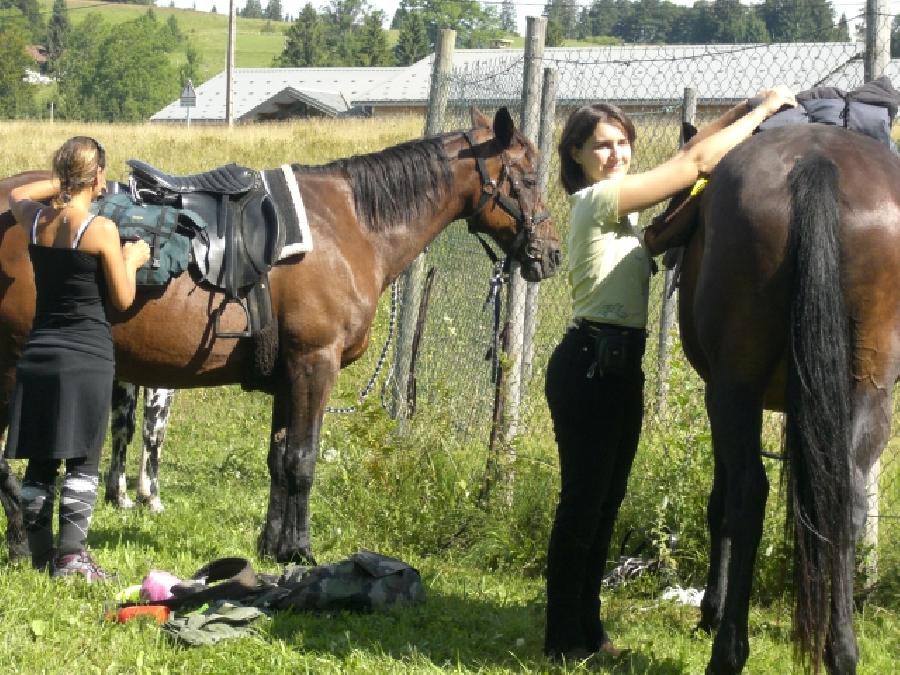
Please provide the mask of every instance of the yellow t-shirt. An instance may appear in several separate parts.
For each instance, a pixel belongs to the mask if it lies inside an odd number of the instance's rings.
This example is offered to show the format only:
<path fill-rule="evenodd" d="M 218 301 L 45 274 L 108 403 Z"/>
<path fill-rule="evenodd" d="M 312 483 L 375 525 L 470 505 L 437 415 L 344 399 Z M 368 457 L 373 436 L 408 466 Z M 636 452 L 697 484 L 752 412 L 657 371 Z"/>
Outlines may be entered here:
<path fill-rule="evenodd" d="M 649 288 L 651 269 L 650 259 L 638 236 L 636 212 L 622 219 L 617 219 L 619 191 L 618 180 L 612 179 L 599 182 L 570 195 L 570 225 L 568 240 L 569 279 L 572 291 L 574 317 L 634 328 L 645 328 L 647 323 Z"/>

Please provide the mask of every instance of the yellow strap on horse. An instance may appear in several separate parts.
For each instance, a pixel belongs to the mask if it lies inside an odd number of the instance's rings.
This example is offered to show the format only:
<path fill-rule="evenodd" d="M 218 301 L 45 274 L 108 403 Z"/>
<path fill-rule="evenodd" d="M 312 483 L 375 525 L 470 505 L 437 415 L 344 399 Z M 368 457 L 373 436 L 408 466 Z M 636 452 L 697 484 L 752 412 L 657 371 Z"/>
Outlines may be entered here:
<path fill-rule="evenodd" d="M 707 177 L 701 177 L 696 181 L 691 190 L 690 195 L 692 197 L 699 195 L 707 185 L 709 181 Z"/>

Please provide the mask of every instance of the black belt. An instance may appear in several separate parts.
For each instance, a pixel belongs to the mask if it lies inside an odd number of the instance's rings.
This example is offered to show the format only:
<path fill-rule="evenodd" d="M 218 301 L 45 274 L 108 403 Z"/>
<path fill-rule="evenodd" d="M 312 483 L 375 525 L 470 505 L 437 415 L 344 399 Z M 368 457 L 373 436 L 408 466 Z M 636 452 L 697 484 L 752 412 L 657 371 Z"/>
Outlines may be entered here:
<path fill-rule="evenodd" d="M 597 336 L 603 334 L 616 333 L 626 335 L 630 337 L 642 337 L 646 338 L 648 331 L 644 328 L 638 328 L 598 322 L 579 317 L 574 319 L 572 325 L 576 329 L 592 336 Z"/>

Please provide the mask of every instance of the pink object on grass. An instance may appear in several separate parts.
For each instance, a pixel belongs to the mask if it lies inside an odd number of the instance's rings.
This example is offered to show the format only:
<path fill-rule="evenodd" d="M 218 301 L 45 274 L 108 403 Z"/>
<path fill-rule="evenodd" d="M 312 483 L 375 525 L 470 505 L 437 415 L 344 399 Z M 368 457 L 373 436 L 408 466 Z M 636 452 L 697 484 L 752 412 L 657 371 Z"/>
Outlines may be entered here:
<path fill-rule="evenodd" d="M 141 585 L 140 596 L 143 601 L 148 602 L 157 602 L 169 599 L 173 597 L 171 590 L 172 586 L 181 582 L 179 578 L 166 571 L 152 570 L 145 577 Z"/>

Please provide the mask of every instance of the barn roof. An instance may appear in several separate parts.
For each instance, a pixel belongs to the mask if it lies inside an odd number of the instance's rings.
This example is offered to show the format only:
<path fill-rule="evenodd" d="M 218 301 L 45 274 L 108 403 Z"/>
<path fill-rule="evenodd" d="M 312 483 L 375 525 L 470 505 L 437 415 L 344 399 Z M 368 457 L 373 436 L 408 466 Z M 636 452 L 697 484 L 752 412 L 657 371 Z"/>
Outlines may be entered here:
<path fill-rule="evenodd" d="M 601 99 L 650 104 L 681 101 L 685 86 L 694 87 L 700 101 L 738 101 L 764 87 L 779 83 L 800 91 L 823 83 L 849 89 L 862 83 L 863 44 L 854 42 L 721 45 L 623 45 L 582 48 L 546 48 L 544 66 L 554 66 L 559 72 L 558 103 L 574 104 Z M 344 114 L 359 106 L 413 106 L 427 103 L 434 54 L 407 67 L 343 68 L 239 68 L 234 71 L 234 116 L 236 120 L 255 119 L 260 112 L 271 112 L 277 107 L 298 99 L 329 115 Z M 454 51 L 454 72 L 450 91 L 451 101 L 510 100 L 518 96 L 524 64 L 523 49 L 460 49 Z M 190 112 L 193 120 L 224 121 L 225 79 L 224 71 L 197 88 L 197 107 Z M 177 99 L 151 118 L 155 120 L 182 120 L 186 116 Z M 887 75 L 900 76 L 900 66 L 892 62 Z"/>
<path fill-rule="evenodd" d="M 374 67 L 332 68 L 234 68 L 233 94 L 234 120 L 253 119 L 252 113 L 275 108 L 280 103 L 286 103 L 288 99 L 302 100 L 325 113 L 333 115 L 346 112 L 354 98 L 379 85 L 403 68 Z M 191 109 L 191 119 L 197 121 L 225 121 L 225 109 L 226 79 L 224 71 L 195 88 L 197 105 Z M 187 112 L 180 105 L 177 99 L 151 117 L 152 121 L 184 120 Z"/>

